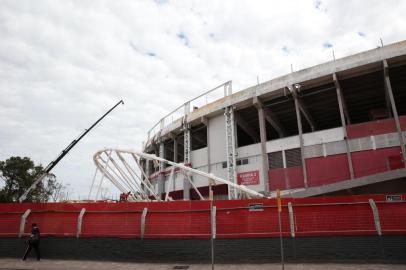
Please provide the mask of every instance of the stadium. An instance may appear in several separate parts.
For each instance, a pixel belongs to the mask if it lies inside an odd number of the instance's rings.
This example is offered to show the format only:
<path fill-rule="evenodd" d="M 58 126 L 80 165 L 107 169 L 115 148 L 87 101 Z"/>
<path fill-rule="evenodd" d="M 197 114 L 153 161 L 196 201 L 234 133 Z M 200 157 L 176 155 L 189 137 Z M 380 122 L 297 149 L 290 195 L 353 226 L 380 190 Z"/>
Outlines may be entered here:
<path fill-rule="evenodd" d="M 406 113 L 406 40 L 291 73 L 234 93 L 231 80 L 183 104 L 161 119 L 149 130 L 141 151 L 125 149 L 105 149 L 98 152 L 93 157 L 97 170 L 102 177 L 99 182 L 93 179 L 92 188 L 97 191 L 106 177 L 121 193 L 129 195 L 120 202 L 95 200 L 53 203 L 16 203 L 0 204 L 0 256 L 5 257 L 18 257 L 24 248 L 24 236 L 30 233 L 28 224 L 39 224 L 44 241 L 43 253 L 49 258 L 148 262 L 247 263 L 279 262 L 284 259 L 288 262 L 368 262 L 405 263 L 404 251 L 406 246 L 406 170 L 405 165 Z"/>
<path fill-rule="evenodd" d="M 406 120 L 406 61 L 406 42 L 399 42 L 295 72 L 251 87 L 233 94 L 231 81 L 226 83 L 187 102 L 164 117 L 149 131 L 143 151 L 174 162 L 182 162 L 194 168 L 226 179 L 231 182 L 245 185 L 258 192 L 269 194 L 277 189 L 288 190 L 285 196 L 294 197 L 306 197 L 323 195 L 368 194 L 397 193 L 406 191 L 404 162 L 405 158 Z M 142 164 L 153 183 L 156 193 L 163 195 L 168 192 L 173 199 L 198 199 L 197 194 L 188 181 L 182 181 L 182 174 L 175 174 L 174 186 L 169 180 L 170 168 L 155 166 L 152 161 Z M 207 197 L 211 188 L 215 198 L 238 199 L 241 194 L 232 191 L 224 185 L 212 185 L 209 179 L 194 176 L 193 181 L 203 195 Z M 224 95 L 219 99 L 208 103 L 212 95 Z"/>

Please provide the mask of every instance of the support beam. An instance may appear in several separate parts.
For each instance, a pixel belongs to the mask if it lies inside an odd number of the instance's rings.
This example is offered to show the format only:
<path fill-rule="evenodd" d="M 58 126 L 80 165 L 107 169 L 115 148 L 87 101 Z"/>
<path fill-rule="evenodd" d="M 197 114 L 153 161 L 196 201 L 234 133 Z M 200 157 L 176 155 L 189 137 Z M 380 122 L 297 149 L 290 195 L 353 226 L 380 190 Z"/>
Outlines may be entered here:
<path fill-rule="evenodd" d="M 344 99 L 343 98 L 341 89 L 336 73 L 333 73 L 333 80 L 336 88 L 338 103 L 339 105 L 340 115 L 343 131 L 346 148 L 347 159 L 349 168 L 350 176 L 351 179 L 354 179 L 354 172 L 352 159 L 350 147 L 348 138 L 347 137 L 347 129 L 345 117 L 345 111 L 346 111 Z M 349 122 L 349 118 L 347 121 Z"/>
<path fill-rule="evenodd" d="M 168 201 L 169 199 L 169 193 L 171 192 L 170 188 L 172 188 L 174 184 L 175 172 L 175 168 L 173 165 L 170 173 L 170 174 L 168 186 L 168 189 L 166 191 L 165 201 Z M 172 191 L 174 191 L 173 189 Z"/>
<path fill-rule="evenodd" d="M 176 136 L 173 140 L 173 159 L 176 164 L 178 161 L 178 140 Z"/>
<path fill-rule="evenodd" d="M 211 237 L 212 239 L 216 239 L 216 206 L 212 206 L 211 209 Z"/>
<path fill-rule="evenodd" d="M 112 171 L 112 167 L 108 164 L 108 161 L 110 161 L 110 156 L 106 162 L 100 155 L 100 156 L 94 158 L 96 164 L 100 164 L 98 166 L 99 169 L 102 173 L 102 177 L 99 185 L 98 192 L 95 199 L 96 201 L 98 198 L 98 194 L 100 193 L 101 185 L 103 181 L 104 177 L 106 177 L 115 185 L 118 190 L 123 193 L 127 192 L 127 190 L 117 179 L 121 178 L 119 177 L 115 171 Z M 111 170 L 109 172 L 108 168 L 109 169 Z M 111 153 L 110 151 L 109 156 Z"/>
<path fill-rule="evenodd" d="M 26 221 L 27 218 L 31 212 L 31 209 L 27 209 L 21 217 L 20 223 L 19 234 L 18 236 L 21 238 L 24 234 Z"/>
<path fill-rule="evenodd" d="M 210 135 L 210 130 L 209 119 L 205 116 L 204 115 L 201 119 L 201 121 L 206 127 L 206 131 L 207 137 L 206 135 L 207 141 L 207 173 L 211 174 L 211 168 L 210 149 L 210 139 L 209 141 Z M 211 179 L 208 179 L 209 193 L 210 193 L 212 189 L 212 185 L 215 184 Z"/>
<path fill-rule="evenodd" d="M 298 94 L 297 89 L 294 91 L 292 93 L 295 100 L 295 103 L 297 103 L 299 109 L 306 119 L 310 126 L 312 131 L 315 131 L 316 129 L 316 125 L 314 120 L 311 115 L 307 109 L 304 105 L 302 100 L 301 99 Z"/>
<path fill-rule="evenodd" d="M 100 192 L 101 188 L 104 178 L 105 175 L 103 173 L 102 176 L 100 180 L 96 195 L 95 200 L 97 200 Z M 107 155 L 107 160 L 105 164 L 105 166 L 102 171 L 106 171 L 108 164 L 110 160 L 111 154 L 112 152 L 110 151 Z M 121 191 L 123 192 L 122 189 Z"/>
<path fill-rule="evenodd" d="M 77 224 L 77 226 L 76 237 L 79 238 L 82 231 L 82 229 L 83 217 L 86 211 L 86 209 L 84 208 L 82 208 L 78 217 Z"/>
<path fill-rule="evenodd" d="M 237 183 L 236 160 L 236 144 L 237 140 L 236 135 L 236 131 L 234 115 L 234 110 L 232 106 L 225 107 L 225 118 L 226 140 L 226 146 L 227 168 L 227 180 L 235 185 Z M 228 199 L 238 199 L 238 191 L 234 186 L 228 185 Z"/>
<path fill-rule="evenodd" d="M 191 151 L 192 147 L 191 145 L 192 141 L 191 139 L 190 124 L 187 123 L 186 119 L 185 117 L 183 125 L 184 135 L 184 164 L 188 166 L 191 164 Z M 186 200 L 190 200 L 190 183 L 186 176 L 185 178 L 184 176 L 183 183 L 183 199 Z"/>
<path fill-rule="evenodd" d="M 134 160 L 140 169 L 141 170 L 141 174 L 143 175 L 145 180 L 144 181 L 145 186 L 150 193 L 149 195 L 152 195 L 156 200 L 160 201 L 160 198 L 158 198 L 157 194 L 155 194 L 154 188 L 150 181 L 148 176 L 146 172 L 141 168 L 139 162 L 137 158 L 133 153 L 132 156 Z M 149 163 L 149 159 L 145 159 L 148 163 Z"/>
<path fill-rule="evenodd" d="M 179 144 L 183 145 L 183 143 L 181 143 L 181 140 L 179 140 L 177 135 L 175 133 L 171 132 L 168 134 L 169 138 L 173 140 L 173 150 L 172 150 L 168 148 L 169 151 L 173 153 L 173 158 L 174 162 L 178 162 L 178 158 L 180 154 L 178 151 L 178 146 Z"/>
<path fill-rule="evenodd" d="M 290 227 L 291 237 L 294 238 L 295 238 L 295 222 L 293 209 L 292 204 L 291 202 L 288 202 L 288 207 L 289 219 Z"/>
<path fill-rule="evenodd" d="M 188 180 L 190 184 L 195 191 L 198 195 L 200 199 L 201 200 L 205 200 L 201 193 L 193 182 L 190 175 L 189 176 L 188 172 L 182 172 L 184 175 Z"/>
<path fill-rule="evenodd" d="M 300 89 L 300 85 L 296 84 L 297 85 L 292 85 L 292 91 L 294 99 L 296 115 L 298 128 L 299 134 L 299 138 L 301 153 L 301 158 L 303 171 L 304 183 L 304 187 L 306 188 L 308 187 L 307 176 L 307 170 L 304 155 L 304 149 L 303 134 L 300 109 L 299 100 L 297 96 L 297 91 L 299 87 Z"/>
<path fill-rule="evenodd" d="M 159 163 L 159 168 L 158 185 L 158 195 L 161 199 L 161 197 L 164 191 L 165 177 L 164 172 L 165 166 L 166 165 L 162 162 Z M 159 145 L 159 157 L 164 158 L 165 158 L 165 154 L 164 156 L 165 150 L 165 146 L 163 142 L 162 141 Z"/>
<path fill-rule="evenodd" d="M 150 184 L 150 180 L 149 178 L 151 174 L 150 166 L 151 162 L 150 160 L 146 159 L 145 160 L 146 164 L 145 169 L 145 171 L 141 170 L 142 174 L 143 172 L 145 182 Z M 151 192 L 147 195 L 151 195 L 155 192 Z M 138 161 L 136 160 L 138 159 L 134 158 L 136 162 Z"/>
<path fill-rule="evenodd" d="M 386 58 L 383 62 L 384 70 L 384 75 L 386 92 L 389 97 L 390 103 L 395 121 L 397 131 L 401 148 L 404 165 L 406 162 L 406 157 L 405 142 L 402 133 L 399 117 L 397 110 L 396 104 L 395 102 L 391 84 L 389 74 L 389 70 L 387 61 Z"/>
<path fill-rule="evenodd" d="M 146 182 L 142 179 L 146 178 L 142 174 L 139 176 L 120 153 L 121 152 L 116 151 L 116 154 L 119 158 L 127 171 L 129 176 L 132 178 L 131 180 L 136 183 L 136 186 L 139 187 L 139 192 L 142 197 L 144 197 L 145 200 L 149 200 L 148 192 L 147 194 L 146 190 L 148 190 L 149 186 L 148 187 L 149 182 L 150 181 Z M 139 159 L 139 161 L 136 160 L 137 165 L 138 165 L 140 170 L 143 171 L 141 164 L 142 159 Z"/>
<path fill-rule="evenodd" d="M 285 129 L 279 121 L 277 117 L 272 111 L 270 108 L 264 108 L 264 112 L 265 118 L 270 125 L 276 130 L 280 138 L 285 137 L 287 133 L 286 129 Z"/>
<path fill-rule="evenodd" d="M 384 75 L 384 86 L 385 102 L 386 108 L 388 115 L 389 118 L 392 118 L 393 116 L 391 104 L 390 98 L 388 93 L 386 85 L 385 74 Z"/>
<path fill-rule="evenodd" d="M 248 135 L 253 139 L 254 143 L 257 143 L 258 141 L 257 135 L 254 129 L 250 126 L 248 122 L 241 117 L 238 113 L 239 112 L 234 112 L 234 114 L 235 120 L 238 126 Z"/>
<path fill-rule="evenodd" d="M 381 227 L 379 214 L 378 209 L 373 199 L 370 199 L 368 200 L 373 213 L 374 222 L 377 234 L 380 236 L 382 235 L 382 232 Z"/>
<path fill-rule="evenodd" d="M 272 111 L 268 106 L 268 108 L 264 106 L 261 100 L 256 96 L 253 99 L 253 103 L 254 105 L 258 110 L 263 109 L 263 113 L 266 120 L 277 132 L 279 136 L 280 137 L 284 137 L 287 133 L 285 129 L 281 124 L 277 117 Z"/>
<path fill-rule="evenodd" d="M 124 171 L 118 163 L 114 159 L 110 159 L 113 166 L 113 171 L 118 172 L 117 176 L 119 177 L 117 178 L 123 181 L 119 181 L 124 184 L 128 189 L 128 190 L 132 192 L 131 196 L 138 199 L 144 194 L 141 195 L 141 187 L 129 170 L 128 167 L 124 167 L 127 169 L 127 172 Z M 123 163 L 124 159 L 116 152 L 116 153 L 117 154 Z"/>
<path fill-rule="evenodd" d="M 262 177 L 261 177 L 264 182 L 264 190 L 267 194 L 270 191 L 268 175 L 269 167 L 268 157 L 266 149 L 266 132 L 265 117 L 265 113 L 263 108 L 262 103 L 258 98 L 259 97 L 254 97 L 254 104 L 258 111 L 259 124 L 260 130 L 261 154 L 262 164 L 262 169 L 261 171 Z"/>
<path fill-rule="evenodd" d="M 143 191 L 146 195 L 148 199 L 148 193 L 144 184 L 145 179 L 143 175 L 141 174 L 141 185 L 142 193 Z M 140 170 L 144 170 L 145 172 L 145 164 L 146 160 L 144 159 L 140 159 L 139 162 Z"/>
<path fill-rule="evenodd" d="M 214 270 L 214 266 L 215 250 L 215 243 L 214 243 L 216 236 L 216 206 L 213 206 L 211 202 L 211 260 L 212 270 Z"/>
<path fill-rule="evenodd" d="M 144 239 L 145 229 L 146 218 L 148 210 L 148 208 L 144 208 L 141 216 L 140 229 L 140 237 L 142 241 Z"/>
<path fill-rule="evenodd" d="M 340 105 L 342 108 L 343 114 L 345 117 L 346 118 L 342 117 L 340 118 L 345 119 L 346 123 L 347 124 L 351 124 L 351 121 L 349 113 L 347 107 L 346 102 L 342 93 L 342 89 L 341 87 L 336 73 L 333 73 L 333 79 L 335 86 L 336 90 L 340 92 L 339 95 L 340 95 L 339 102 L 342 105 Z M 338 93 L 337 94 L 338 96 Z M 340 110 L 341 112 L 341 109 Z"/>

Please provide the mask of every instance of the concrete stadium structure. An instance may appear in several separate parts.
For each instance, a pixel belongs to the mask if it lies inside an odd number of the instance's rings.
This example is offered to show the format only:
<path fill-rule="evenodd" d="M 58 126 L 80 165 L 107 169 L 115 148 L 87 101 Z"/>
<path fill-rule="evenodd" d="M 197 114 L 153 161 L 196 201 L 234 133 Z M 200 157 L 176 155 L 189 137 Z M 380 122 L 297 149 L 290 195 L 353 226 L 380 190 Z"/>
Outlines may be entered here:
<path fill-rule="evenodd" d="M 259 84 L 232 94 L 232 82 L 227 82 L 182 105 L 161 119 L 148 133 L 148 138 L 143 147 L 143 151 L 176 162 L 182 162 L 196 169 L 213 174 L 235 183 L 243 184 L 251 189 L 267 194 L 277 189 L 288 190 L 287 196 L 304 197 L 331 194 L 396 193 L 406 191 L 404 161 L 406 157 L 405 143 L 406 139 L 406 40 L 288 74 L 284 76 Z M 144 159 L 142 165 L 153 184 L 157 193 L 164 196 L 167 191 L 173 199 L 197 199 L 196 194 L 182 174 L 175 175 L 176 179 L 171 186 L 168 180 L 171 169 Z M 224 185 L 216 185 L 210 179 L 194 177 L 193 182 L 204 196 L 208 196 L 209 188 L 213 190 L 215 198 L 235 199 L 241 197 L 238 191 Z M 210 97 L 220 92 L 224 96 L 209 103 Z"/>

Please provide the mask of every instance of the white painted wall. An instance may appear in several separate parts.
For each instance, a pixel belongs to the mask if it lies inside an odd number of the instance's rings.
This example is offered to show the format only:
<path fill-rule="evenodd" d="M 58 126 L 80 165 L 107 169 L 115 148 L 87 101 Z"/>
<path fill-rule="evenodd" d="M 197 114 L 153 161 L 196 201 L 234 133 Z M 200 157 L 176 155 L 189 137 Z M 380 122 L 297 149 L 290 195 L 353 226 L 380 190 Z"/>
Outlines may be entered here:
<path fill-rule="evenodd" d="M 303 134 L 303 140 L 304 146 L 307 146 L 344 140 L 344 133 L 342 127 L 330 129 Z M 267 153 L 274 152 L 296 148 L 300 148 L 299 136 L 297 135 L 295 136 L 287 137 L 274 140 L 270 141 L 267 141 L 266 145 Z"/>
<path fill-rule="evenodd" d="M 193 168 L 197 168 L 199 167 L 206 166 L 207 164 L 207 147 L 205 147 L 191 152 L 191 160 Z"/>
<path fill-rule="evenodd" d="M 280 151 L 290 149 L 296 148 L 300 147 L 299 136 L 290 136 L 292 137 L 287 137 L 274 140 L 266 142 L 266 151 L 267 153 Z"/>
<path fill-rule="evenodd" d="M 261 153 L 261 144 L 259 144 L 261 143 L 253 144 L 237 148 L 237 152 L 238 154 L 237 159 L 253 156 L 262 154 Z"/>
<path fill-rule="evenodd" d="M 330 129 L 303 134 L 304 147 L 305 146 L 326 143 L 344 140 L 344 132 L 342 127 L 341 127 Z"/>
<path fill-rule="evenodd" d="M 210 146 L 210 159 L 212 164 L 222 162 L 226 160 L 226 144 L 225 121 L 225 117 L 223 114 L 208 119 L 209 127 L 209 132 L 208 136 L 210 143 L 209 148 Z"/>

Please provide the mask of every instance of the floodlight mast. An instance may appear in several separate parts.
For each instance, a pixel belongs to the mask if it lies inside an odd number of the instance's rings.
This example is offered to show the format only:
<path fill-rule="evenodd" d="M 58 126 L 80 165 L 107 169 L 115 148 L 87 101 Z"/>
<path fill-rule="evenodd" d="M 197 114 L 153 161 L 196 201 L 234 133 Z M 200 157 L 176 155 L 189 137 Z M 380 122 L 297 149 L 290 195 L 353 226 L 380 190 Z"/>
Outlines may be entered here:
<path fill-rule="evenodd" d="M 123 100 L 121 100 L 116 104 L 92 125 L 87 129 L 86 129 L 80 134 L 78 138 L 74 140 L 60 153 L 56 159 L 52 161 L 45 167 L 44 171 L 25 192 L 19 199 L 20 203 L 24 201 L 31 190 L 35 188 L 37 184 L 45 178 L 50 172 L 68 153 L 78 142 L 104 118 L 120 104 L 124 104 Z"/>

